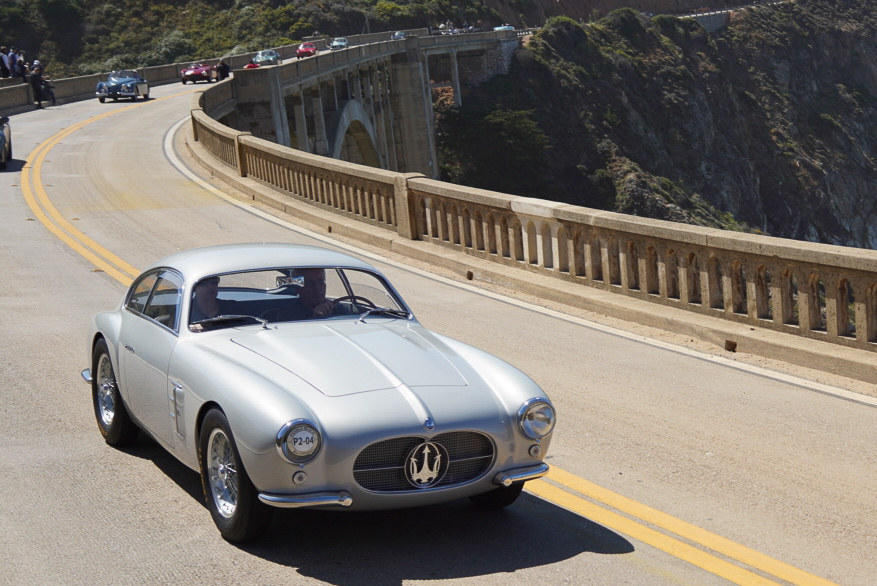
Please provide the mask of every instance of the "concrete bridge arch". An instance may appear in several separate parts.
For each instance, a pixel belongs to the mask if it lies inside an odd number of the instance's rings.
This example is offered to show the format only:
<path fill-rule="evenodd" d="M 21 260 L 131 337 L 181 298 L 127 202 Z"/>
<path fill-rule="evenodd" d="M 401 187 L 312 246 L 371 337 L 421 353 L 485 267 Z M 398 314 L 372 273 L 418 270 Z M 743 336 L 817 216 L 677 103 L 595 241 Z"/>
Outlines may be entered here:
<path fill-rule="evenodd" d="M 353 46 L 348 49 L 267 68 L 236 70 L 231 82 L 231 110 L 219 120 L 224 124 L 263 139 L 306 152 L 392 171 L 420 173 L 431 178 L 438 178 L 438 164 L 434 138 L 433 88 L 451 87 L 457 105 L 467 84 L 479 84 L 497 73 L 507 73 L 514 51 L 521 44 L 514 31 L 492 31 L 487 33 L 441 36 L 414 36 L 402 41 L 386 41 Z"/>
<path fill-rule="evenodd" d="M 328 154 L 333 158 L 380 168 L 387 168 L 386 158 L 380 155 L 378 147 L 378 135 L 363 104 L 358 100 L 349 100 L 337 114 L 337 119 L 329 127 L 334 127 L 329 143 Z"/>

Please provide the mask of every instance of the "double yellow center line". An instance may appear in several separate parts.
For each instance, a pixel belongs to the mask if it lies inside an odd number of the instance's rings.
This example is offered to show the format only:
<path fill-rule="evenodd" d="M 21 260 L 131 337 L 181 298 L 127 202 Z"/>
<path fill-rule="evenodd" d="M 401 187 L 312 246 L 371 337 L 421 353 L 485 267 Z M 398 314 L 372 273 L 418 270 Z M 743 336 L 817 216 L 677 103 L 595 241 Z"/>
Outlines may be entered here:
<path fill-rule="evenodd" d="M 26 203 L 39 221 L 52 233 L 87 260 L 127 287 L 138 274 L 138 270 L 98 244 L 75 227 L 57 211 L 49 198 L 41 179 L 42 167 L 50 150 L 66 137 L 87 125 L 136 106 L 132 105 L 122 108 L 113 110 L 93 117 L 68 127 L 41 143 L 27 158 L 21 173 L 21 186 Z"/>
<path fill-rule="evenodd" d="M 725 559 L 729 558 L 789 583 L 802 586 L 827 586 L 836 584 L 782 562 L 599 486 L 553 466 L 545 479 L 527 483 L 526 487 L 528 492 L 591 520 L 674 556 L 739 585 L 780 585 L 776 582 Z M 592 501 L 607 505 L 610 510 Z M 657 527 L 665 532 L 659 531 L 649 526 Z M 701 545 L 704 550 L 691 544 Z"/>
<path fill-rule="evenodd" d="M 833 583 L 618 494 L 553 466 L 546 478 L 526 483 L 527 492 L 687 562 L 738 585 L 753 586 L 781 586 L 765 576 L 771 576 L 797 586 L 838 586 Z M 140 271 L 101 246 L 77 229 L 56 210 L 42 184 L 41 171 L 49 151 L 66 137 L 87 125 L 138 105 L 131 105 L 98 115 L 64 129 L 42 143 L 26 159 L 21 182 L 25 200 L 36 217 L 46 228 L 92 264 L 127 287 Z"/>

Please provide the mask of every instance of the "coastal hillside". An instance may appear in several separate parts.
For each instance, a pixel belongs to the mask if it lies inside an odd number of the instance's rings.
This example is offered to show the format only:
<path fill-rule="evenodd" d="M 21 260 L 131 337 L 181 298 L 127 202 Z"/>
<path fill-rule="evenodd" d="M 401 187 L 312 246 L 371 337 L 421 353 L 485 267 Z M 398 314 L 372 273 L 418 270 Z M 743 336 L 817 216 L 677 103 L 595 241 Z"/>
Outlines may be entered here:
<path fill-rule="evenodd" d="M 465 22 L 488 28 L 508 22 L 518 27 L 540 26 L 550 17 L 564 15 L 584 21 L 601 17 L 618 8 L 631 7 L 639 11 L 676 14 L 702 6 L 703 0 L 337 0 L 330 2 L 315 2 L 308 0 L 94 0 L 15 0 L 0 2 L 0 44 L 25 49 L 28 60 L 39 59 L 57 77 L 217 57 L 295 43 L 317 31 L 330 36 L 346 36 L 363 33 L 427 27 L 450 21 L 459 25 Z M 714 8 L 724 7 L 730 0 L 712 1 Z"/>
<path fill-rule="evenodd" d="M 553 18 L 516 53 L 511 73 L 469 90 L 462 109 L 447 108 L 439 112 L 444 178 L 467 185 L 655 218 L 757 232 L 782 237 L 877 249 L 877 4 L 869 0 L 800 0 L 736 11 L 727 28 L 711 36 L 692 20 L 661 15 L 651 18 L 626 8 L 587 25 L 566 17 Z"/>

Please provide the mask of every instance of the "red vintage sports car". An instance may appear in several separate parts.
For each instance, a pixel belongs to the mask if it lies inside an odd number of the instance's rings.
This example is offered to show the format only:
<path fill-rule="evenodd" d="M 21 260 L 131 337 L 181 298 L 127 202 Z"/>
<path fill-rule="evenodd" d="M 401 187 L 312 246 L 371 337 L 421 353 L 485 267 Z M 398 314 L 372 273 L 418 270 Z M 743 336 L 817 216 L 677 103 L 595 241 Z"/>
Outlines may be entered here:
<path fill-rule="evenodd" d="M 296 51 L 296 55 L 299 59 L 304 57 L 313 56 L 318 54 L 318 50 L 315 44 L 311 42 L 307 42 L 300 44 Z"/>
<path fill-rule="evenodd" d="M 193 82 L 200 81 L 207 81 L 208 83 L 216 80 L 215 73 L 214 74 L 215 67 L 198 63 L 192 63 L 191 65 L 181 70 L 180 75 L 181 81 L 184 85 L 189 81 Z"/>

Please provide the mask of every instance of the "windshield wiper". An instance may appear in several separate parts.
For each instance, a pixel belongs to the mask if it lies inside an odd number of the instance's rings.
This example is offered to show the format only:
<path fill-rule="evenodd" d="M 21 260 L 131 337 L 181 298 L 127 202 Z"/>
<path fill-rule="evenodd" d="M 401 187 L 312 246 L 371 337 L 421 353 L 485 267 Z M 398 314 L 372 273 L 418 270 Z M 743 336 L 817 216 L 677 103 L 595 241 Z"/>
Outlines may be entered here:
<path fill-rule="evenodd" d="M 198 326 L 201 329 L 218 324 L 231 323 L 249 320 L 253 320 L 262 324 L 263 329 L 268 329 L 268 321 L 258 317 L 250 315 L 226 314 L 200 320 L 192 323 L 190 327 Z"/>
<path fill-rule="evenodd" d="M 367 310 L 359 316 L 359 321 L 363 323 L 366 316 L 373 315 L 387 315 L 404 318 L 409 318 L 413 315 L 409 312 L 404 310 L 381 307 L 374 307 Z"/>

